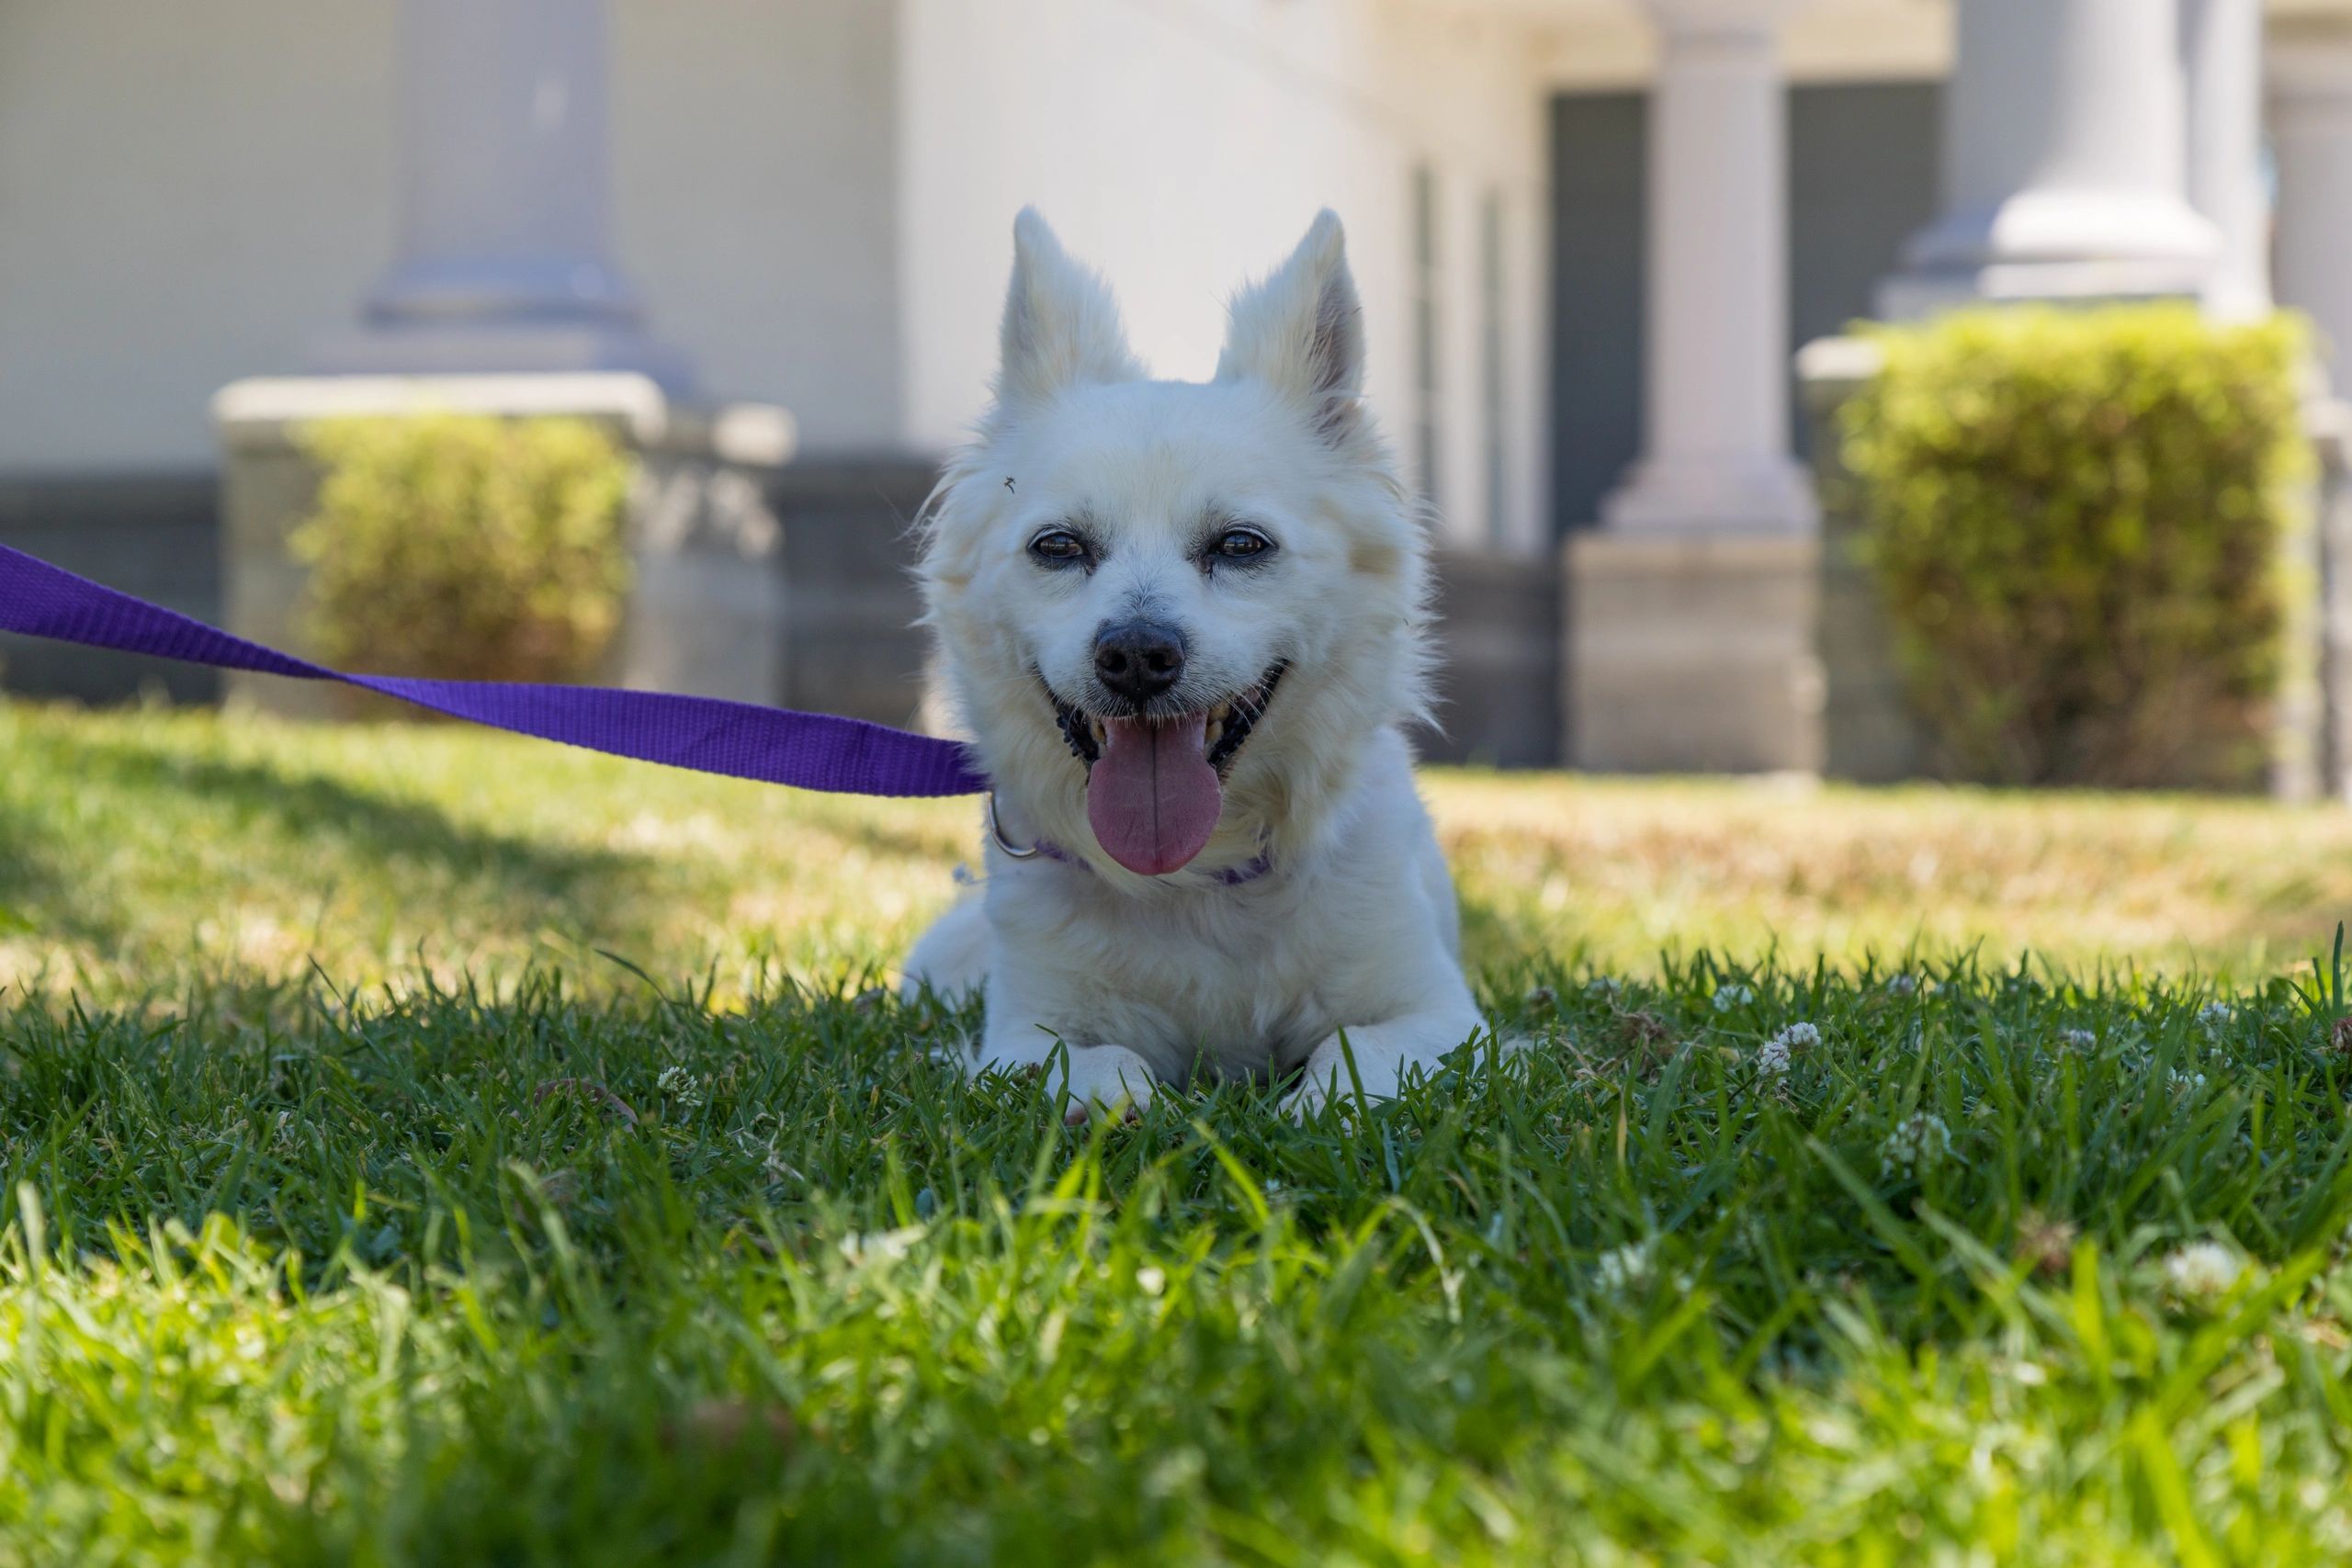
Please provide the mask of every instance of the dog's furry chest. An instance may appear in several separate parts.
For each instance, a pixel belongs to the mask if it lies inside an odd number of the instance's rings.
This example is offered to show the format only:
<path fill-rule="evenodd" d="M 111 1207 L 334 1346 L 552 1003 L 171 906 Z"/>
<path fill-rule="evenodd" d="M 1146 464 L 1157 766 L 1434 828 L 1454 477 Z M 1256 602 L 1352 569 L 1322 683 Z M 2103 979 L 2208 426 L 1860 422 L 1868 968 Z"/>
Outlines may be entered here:
<path fill-rule="evenodd" d="M 1430 1007 L 1432 998 L 1462 992 L 1453 889 L 1430 825 L 1413 789 L 1408 753 L 1393 731 L 1377 738 L 1323 838 L 1277 850 L 1269 874 L 1237 886 L 1137 887 L 1085 864 L 990 852 L 984 899 L 935 927 L 910 964 L 910 978 L 946 989 L 985 976 L 989 1049 L 997 1061 L 1041 1061 L 1056 1040 L 1070 1047 L 1117 1046 L 1138 1055 L 1163 1081 L 1201 1074 L 1253 1078 L 1285 1075 L 1341 1031 L 1363 1029 Z"/>
<path fill-rule="evenodd" d="M 1061 904 L 1048 951 L 1031 950 L 1031 957 L 1052 975 L 1049 1026 L 1072 1044 L 1118 1043 L 1142 1054 L 1164 1076 L 1180 1078 L 1201 1067 L 1229 1077 L 1263 1077 L 1294 1066 L 1340 1022 L 1325 992 L 1334 966 L 1329 948 L 1333 936 L 1295 887 L 1239 887 L 1178 901 L 1140 901 L 1083 884 L 1029 890 L 1023 903 Z M 1080 869 L 1057 868 L 1072 878 L 1087 876 Z"/>

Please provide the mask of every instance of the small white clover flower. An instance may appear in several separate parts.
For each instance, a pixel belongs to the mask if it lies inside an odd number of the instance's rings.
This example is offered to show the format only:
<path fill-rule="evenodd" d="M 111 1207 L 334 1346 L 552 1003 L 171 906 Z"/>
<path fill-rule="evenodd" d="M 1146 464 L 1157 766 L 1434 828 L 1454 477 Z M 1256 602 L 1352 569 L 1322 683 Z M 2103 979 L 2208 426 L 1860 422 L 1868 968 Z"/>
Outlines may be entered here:
<path fill-rule="evenodd" d="M 1890 1175 L 1899 1168 L 1906 1174 L 1932 1166 L 1950 1154 L 1952 1145 L 1949 1129 L 1939 1117 L 1921 1111 L 1898 1123 L 1881 1145 L 1882 1176 Z"/>
<path fill-rule="evenodd" d="M 1894 995 L 1906 997 L 1914 994 L 1918 990 L 1919 983 L 1916 976 L 1906 974 L 1899 974 L 1890 977 L 1885 983 L 1885 989 Z"/>
<path fill-rule="evenodd" d="M 2089 1050 L 2097 1044 L 2096 1032 L 2088 1029 L 2070 1028 L 2059 1031 L 2057 1037 L 2063 1046 L 2077 1050 Z"/>
<path fill-rule="evenodd" d="M 2191 1243 L 2165 1256 L 2162 1264 L 2165 1283 L 2175 1296 L 2186 1302 L 2207 1302 L 2219 1297 L 2234 1286 L 2245 1272 L 2243 1261 L 2228 1247 L 2214 1242 Z"/>
<path fill-rule="evenodd" d="M 2229 1023 L 2234 1018 L 2234 1010 L 2229 1004 L 2217 1000 L 2207 1004 L 2199 1010 L 2197 1021 L 2210 1032 L 2216 1031 Z"/>
<path fill-rule="evenodd" d="M 1789 1026 L 1764 1043 L 1757 1054 L 1756 1066 L 1759 1072 L 1772 1077 L 1784 1074 L 1790 1069 L 1793 1050 L 1818 1046 L 1821 1037 L 1817 1027 L 1809 1022 L 1799 1022 Z"/>
<path fill-rule="evenodd" d="M 1644 1242 L 1623 1246 L 1601 1255 L 1596 1263 L 1595 1278 L 1602 1289 L 1615 1294 L 1626 1294 L 1646 1284 L 1655 1269 L 1650 1243 Z"/>
<path fill-rule="evenodd" d="M 923 1227 L 917 1225 L 876 1233 L 854 1233 L 842 1238 L 838 1245 L 843 1258 L 853 1263 L 871 1261 L 894 1261 L 906 1256 L 925 1233 Z"/>
<path fill-rule="evenodd" d="M 2167 1086 L 2170 1091 L 2177 1096 L 2193 1093 L 2202 1089 L 2207 1081 L 2207 1076 L 2201 1072 L 2186 1072 L 2179 1069 L 2173 1069 L 2168 1074 Z"/>
<path fill-rule="evenodd" d="M 704 1098 L 700 1080 L 680 1066 L 673 1066 L 664 1069 L 657 1080 L 657 1088 L 662 1094 L 686 1108 L 700 1106 Z"/>
<path fill-rule="evenodd" d="M 1583 987 L 1587 996 L 1596 998 L 1612 998 L 1623 992 L 1623 985 L 1618 979 L 1603 976 L 1592 979 Z"/>
<path fill-rule="evenodd" d="M 1726 984 L 1716 990 L 1713 997 L 1713 1008 L 1718 1012 L 1728 1012 L 1739 1006 L 1753 1002 L 1756 995 L 1751 987 L 1744 984 Z"/>

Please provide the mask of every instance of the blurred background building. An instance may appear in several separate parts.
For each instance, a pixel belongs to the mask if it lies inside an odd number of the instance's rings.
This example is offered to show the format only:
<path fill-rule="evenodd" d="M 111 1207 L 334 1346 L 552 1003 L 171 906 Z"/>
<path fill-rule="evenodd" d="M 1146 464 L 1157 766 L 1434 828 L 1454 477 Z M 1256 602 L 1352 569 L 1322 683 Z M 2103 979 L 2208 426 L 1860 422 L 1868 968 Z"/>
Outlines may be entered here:
<path fill-rule="evenodd" d="M 1861 316 L 1917 314 L 1963 299 L 2192 296 L 2223 315 L 2291 305 L 2352 344 L 2352 0 L 0 0 L 0 538 L 206 615 L 224 614 L 221 415 L 235 431 L 311 406 L 299 378 L 358 371 L 633 375 L 663 409 L 775 405 L 797 424 L 792 462 L 746 461 L 779 591 L 765 682 L 730 682 L 709 645 L 662 666 L 663 680 L 904 721 L 916 705 L 903 525 L 984 399 L 1014 210 L 1034 202 L 1117 288 L 1137 350 L 1163 375 L 1209 373 L 1227 289 L 1281 257 L 1318 206 L 1341 211 L 1366 307 L 1374 405 L 1442 523 L 1450 676 L 1443 755 L 1615 767 L 1818 768 L 1817 525 L 1795 350 Z M 126 669 L 22 646 L 7 650 L 12 685 L 108 695 Z"/>

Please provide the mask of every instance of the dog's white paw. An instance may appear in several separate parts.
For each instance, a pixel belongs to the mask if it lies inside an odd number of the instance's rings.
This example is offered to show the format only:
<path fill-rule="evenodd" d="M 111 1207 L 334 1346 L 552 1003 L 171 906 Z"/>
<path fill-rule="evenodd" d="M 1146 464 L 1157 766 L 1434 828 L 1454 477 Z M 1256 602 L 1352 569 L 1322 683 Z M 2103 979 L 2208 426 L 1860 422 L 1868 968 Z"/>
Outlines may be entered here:
<path fill-rule="evenodd" d="M 1122 1115 L 1133 1121 L 1152 1100 L 1157 1082 L 1148 1063 L 1134 1051 L 1117 1044 L 1069 1047 L 1067 1077 L 1061 1084 L 1065 1121 L 1072 1125 L 1084 1124 L 1093 1114 Z"/>
<path fill-rule="evenodd" d="M 1294 1122 L 1303 1123 L 1317 1118 L 1333 1102 L 1352 1102 L 1356 1098 L 1356 1089 L 1345 1051 L 1336 1035 L 1312 1053 L 1301 1072 L 1299 1084 L 1283 1103 L 1283 1112 Z M 1377 1096 L 1370 1082 L 1365 1087 Z M 1377 1076 L 1373 1074 L 1373 1083 L 1378 1083 Z"/>
<path fill-rule="evenodd" d="M 1300 1082 L 1283 1108 L 1293 1121 L 1303 1122 L 1317 1118 L 1331 1103 L 1353 1106 L 1393 1098 L 1398 1091 L 1406 1060 L 1424 1058 L 1409 1055 L 1399 1045 L 1391 1026 L 1366 1026 L 1334 1034 L 1312 1051 L 1301 1070 Z"/>
<path fill-rule="evenodd" d="M 1348 1091 L 1335 1078 L 1307 1078 L 1283 1102 L 1282 1112 L 1292 1122 L 1302 1124 L 1317 1119 L 1332 1100 L 1343 1097 Z"/>
<path fill-rule="evenodd" d="M 1316 1072 L 1311 1063 L 1297 1087 L 1282 1104 L 1283 1113 L 1295 1122 L 1303 1124 L 1319 1118 L 1327 1108 L 1336 1103 L 1348 1108 L 1359 1107 L 1364 1099 L 1378 1100 L 1390 1098 L 1389 1093 L 1378 1091 L 1366 1085 L 1364 1096 L 1360 1097 L 1342 1063 L 1335 1071 Z"/>

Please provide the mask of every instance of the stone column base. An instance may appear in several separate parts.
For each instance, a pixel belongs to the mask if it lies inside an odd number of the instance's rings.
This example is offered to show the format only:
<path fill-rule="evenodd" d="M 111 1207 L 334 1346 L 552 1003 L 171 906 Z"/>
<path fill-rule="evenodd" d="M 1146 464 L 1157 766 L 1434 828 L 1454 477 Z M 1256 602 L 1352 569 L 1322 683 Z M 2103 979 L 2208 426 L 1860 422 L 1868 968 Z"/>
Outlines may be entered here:
<path fill-rule="evenodd" d="M 536 378 L 636 374 L 646 377 L 673 397 L 689 390 L 694 376 L 686 356 L 630 326 L 592 322 L 469 321 L 447 324 L 365 327 L 333 335 L 313 347 L 311 367 L 327 377 L 447 377 L 456 375 L 497 375 L 512 380 L 517 372 Z"/>
<path fill-rule="evenodd" d="M 2320 468 L 2315 491 L 2315 525 L 2310 536 L 2310 556 L 2315 557 L 2314 589 L 2309 608 L 2315 634 L 2311 676 L 2309 790 L 2314 795 L 2352 804 L 2352 403 L 2328 400 L 2312 410 L 2312 429 Z M 2303 775 L 2290 775 L 2290 784 L 2303 783 Z"/>
<path fill-rule="evenodd" d="M 1418 751 L 1425 760 L 1512 768 L 1560 766 L 1560 582 L 1544 561 L 1485 549 L 1440 545 L 1433 561 L 1437 590 L 1434 637 L 1439 649 L 1433 705 L 1438 728 L 1417 735 Z"/>
<path fill-rule="evenodd" d="M 1826 338 L 1804 345 L 1796 357 L 1803 403 L 1812 426 L 1817 491 L 1824 497 L 1819 649 L 1824 666 L 1824 770 L 1830 777 L 1862 783 L 1892 783 L 1930 775 L 1930 745 L 1905 694 L 1895 660 L 1894 633 L 1886 619 L 1878 587 L 1860 555 L 1865 523 L 1857 511 L 1854 480 L 1842 463 L 1839 410 L 1881 372 L 1884 357 L 1877 344 L 1863 338 Z"/>
<path fill-rule="evenodd" d="M 1822 675 L 1815 649 L 1819 547 L 1811 533 L 1677 530 L 1654 534 L 1601 530 L 1571 536 L 1566 550 L 1565 721 L 1571 765 L 1594 772 L 1818 773 L 1822 760 Z"/>
<path fill-rule="evenodd" d="M 271 378 L 233 383 L 216 395 L 212 411 L 222 448 L 221 536 L 223 625 L 235 634 L 295 653 L 306 651 L 300 619 L 307 570 L 287 550 L 287 536 L 314 508 L 320 475 L 299 442 L 305 425 L 337 417 L 396 417 L 435 412 L 585 418 L 605 427 L 639 463 L 626 525 L 635 577 L 624 624 L 600 679 L 616 684 L 777 705 L 787 694 L 785 549 L 763 485 L 770 472 L 791 457 L 796 437 L 788 413 L 751 404 L 711 410 L 677 406 L 650 377 L 628 373 Z M 330 717 L 345 710 L 342 690 L 319 683 L 231 672 L 223 690 L 232 700 L 297 717 Z"/>

